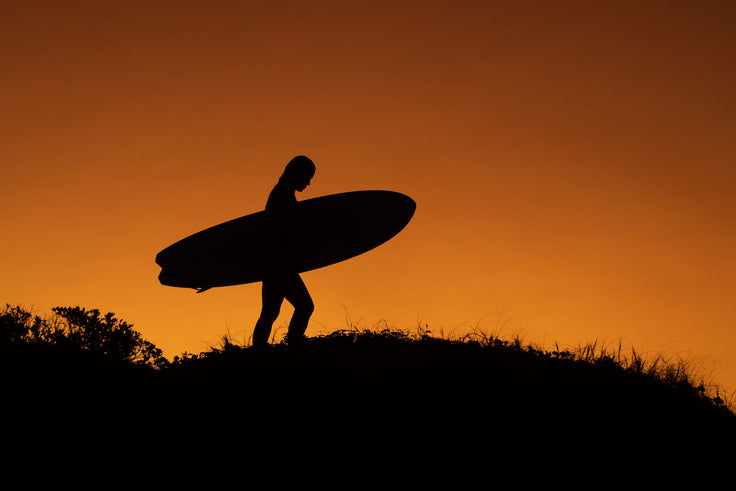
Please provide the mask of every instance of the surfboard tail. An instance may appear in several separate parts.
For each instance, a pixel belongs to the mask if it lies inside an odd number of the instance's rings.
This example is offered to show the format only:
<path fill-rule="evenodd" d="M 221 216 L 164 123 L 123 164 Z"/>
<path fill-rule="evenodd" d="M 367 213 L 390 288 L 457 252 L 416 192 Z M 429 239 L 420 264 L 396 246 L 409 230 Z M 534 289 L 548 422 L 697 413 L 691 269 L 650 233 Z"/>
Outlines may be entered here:
<path fill-rule="evenodd" d="M 178 286 L 178 283 L 180 280 L 177 275 L 172 272 L 173 271 L 163 268 L 162 269 L 158 276 L 158 279 L 161 284 L 167 286 Z"/>
<path fill-rule="evenodd" d="M 178 273 L 174 270 L 167 268 L 162 268 L 162 269 L 158 277 L 160 283 L 165 286 L 169 286 L 196 289 L 198 294 L 205 291 L 213 287 L 210 285 L 199 284 L 194 282 Z"/>

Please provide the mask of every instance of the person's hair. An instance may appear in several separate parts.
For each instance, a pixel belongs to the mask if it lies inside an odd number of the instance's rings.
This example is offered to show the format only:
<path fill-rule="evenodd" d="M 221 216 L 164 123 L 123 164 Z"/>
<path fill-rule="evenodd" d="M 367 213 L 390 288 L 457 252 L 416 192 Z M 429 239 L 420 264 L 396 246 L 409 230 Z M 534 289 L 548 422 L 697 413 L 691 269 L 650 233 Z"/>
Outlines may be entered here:
<path fill-rule="evenodd" d="M 279 180 L 280 182 L 293 181 L 294 179 L 308 174 L 312 175 L 316 172 L 316 167 L 312 160 L 305 156 L 300 155 L 295 157 L 288 162 L 282 175 Z"/>

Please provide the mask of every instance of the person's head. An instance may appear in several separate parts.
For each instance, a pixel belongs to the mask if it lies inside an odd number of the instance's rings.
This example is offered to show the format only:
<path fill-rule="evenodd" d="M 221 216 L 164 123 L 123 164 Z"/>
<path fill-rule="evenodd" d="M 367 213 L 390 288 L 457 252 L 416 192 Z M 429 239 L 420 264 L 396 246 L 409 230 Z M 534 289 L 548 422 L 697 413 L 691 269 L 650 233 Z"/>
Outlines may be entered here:
<path fill-rule="evenodd" d="M 296 156 L 287 165 L 279 181 L 299 191 L 303 191 L 310 183 L 316 171 L 316 167 L 312 160 L 304 156 Z"/>

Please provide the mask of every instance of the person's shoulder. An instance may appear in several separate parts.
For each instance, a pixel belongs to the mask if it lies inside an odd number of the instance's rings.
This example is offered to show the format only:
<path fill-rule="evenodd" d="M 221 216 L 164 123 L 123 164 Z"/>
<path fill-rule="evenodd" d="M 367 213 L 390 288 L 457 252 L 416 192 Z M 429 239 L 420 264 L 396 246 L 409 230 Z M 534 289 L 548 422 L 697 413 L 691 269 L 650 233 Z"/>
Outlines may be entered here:
<path fill-rule="evenodd" d="M 266 205 L 266 210 L 277 209 L 282 209 L 291 205 L 297 201 L 294 196 L 290 194 L 288 189 L 280 183 L 277 183 L 270 193 Z"/>

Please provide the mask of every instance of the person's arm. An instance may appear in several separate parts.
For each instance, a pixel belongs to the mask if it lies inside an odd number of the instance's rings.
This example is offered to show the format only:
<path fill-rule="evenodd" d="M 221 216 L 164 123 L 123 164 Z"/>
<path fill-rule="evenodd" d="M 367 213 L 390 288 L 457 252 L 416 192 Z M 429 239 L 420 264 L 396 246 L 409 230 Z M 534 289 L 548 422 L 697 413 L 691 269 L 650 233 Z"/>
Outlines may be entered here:
<path fill-rule="evenodd" d="M 272 266 L 275 273 L 279 274 L 296 272 L 293 249 L 294 243 L 294 213 L 296 206 L 296 201 L 290 201 L 288 196 L 279 196 L 278 190 L 274 190 L 268 202 L 266 210 L 272 225 L 273 235 L 278 258 Z"/>

